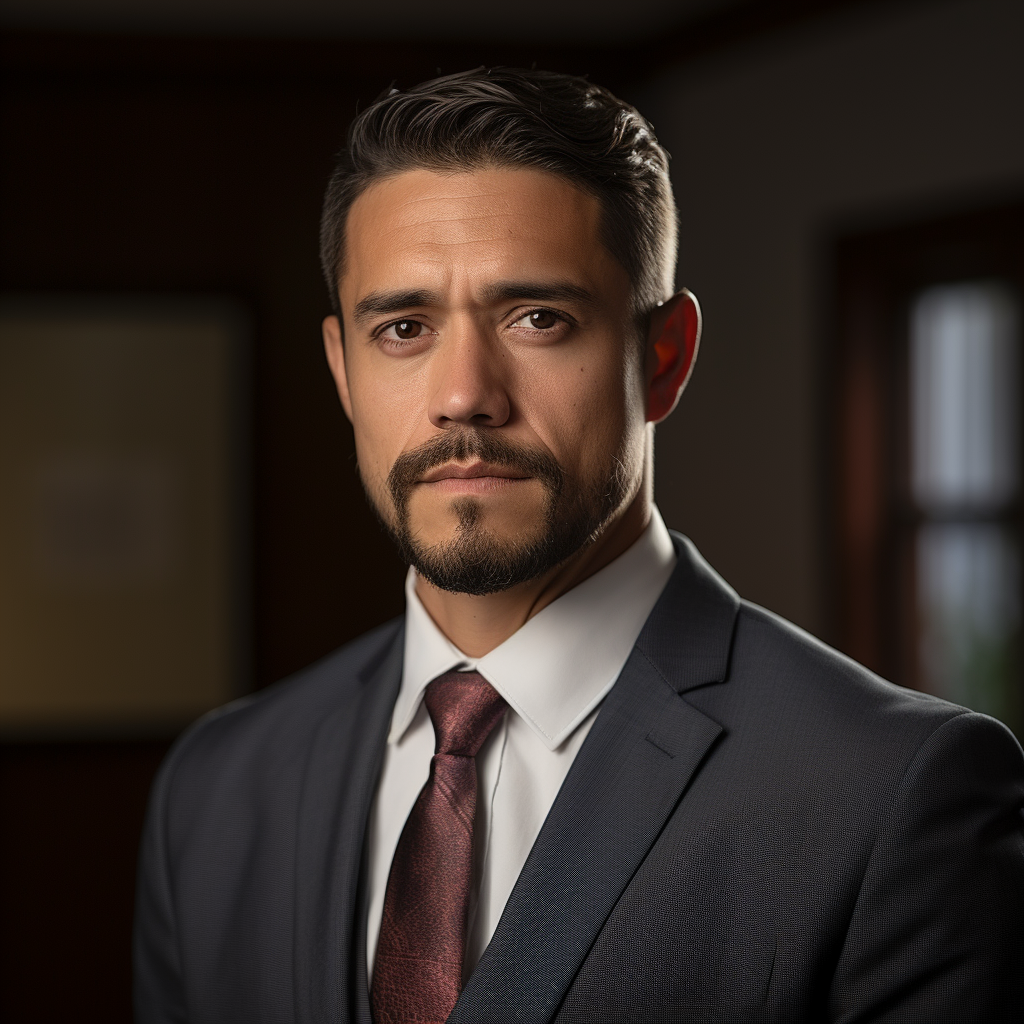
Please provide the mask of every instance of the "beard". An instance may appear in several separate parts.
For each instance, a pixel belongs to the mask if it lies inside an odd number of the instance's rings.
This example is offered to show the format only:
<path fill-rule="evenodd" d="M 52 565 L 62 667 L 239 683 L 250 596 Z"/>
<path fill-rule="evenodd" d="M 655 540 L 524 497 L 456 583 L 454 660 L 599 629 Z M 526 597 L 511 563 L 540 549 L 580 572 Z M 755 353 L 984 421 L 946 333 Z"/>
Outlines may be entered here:
<path fill-rule="evenodd" d="M 394 517 L 387 516 L 367 490 L 371 505 L 396 544 L 402 557 L 436 588 L 452 592 L 482 596 L 511 588 L 549 572 L 593 541 L 627 497 L 630 486 L 621 458 L 613 458 L 606 474 L 590 482 L 578 481 L 568 476 L 550 452 L 513 442 L 487 429 L 453 428 L 397 458 L 385 482 L 394 510 Z M 442 542 L 426 546 L 417 539 L 410 525 L 409 503 L 414 485 L 430 470 L 452 461 L 466 461 L 475 458 L 520 476 L 537 478 L 546 492 L 539 531 L 530 541 L 512 540 L 494 535 L 483 523 L 483 505 L 479 499 L 467 496 L 451 500 L 450 509 L 458 520 L 454 536 Z"/>

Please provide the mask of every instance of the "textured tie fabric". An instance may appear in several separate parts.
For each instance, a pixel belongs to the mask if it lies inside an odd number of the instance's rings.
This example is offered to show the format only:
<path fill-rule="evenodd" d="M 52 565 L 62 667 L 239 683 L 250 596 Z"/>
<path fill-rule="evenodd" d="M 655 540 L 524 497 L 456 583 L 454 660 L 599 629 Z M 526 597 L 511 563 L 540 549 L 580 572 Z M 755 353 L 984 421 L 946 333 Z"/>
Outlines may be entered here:
<path fill-rule="evenodd" d="M 373 975 L 371 999 L 375 1024 L 440 1024 L 449 1016 L 461 992 L 466 923 L 473 869 L 473 832 L 477 793 L 476 755 L 505 712 L 505 701 L 477 672 L 448 672 L 426 687 L 424 700 L 435 730 L 435 750 L 428 778 L 402 831 L 388 878 Z"/>

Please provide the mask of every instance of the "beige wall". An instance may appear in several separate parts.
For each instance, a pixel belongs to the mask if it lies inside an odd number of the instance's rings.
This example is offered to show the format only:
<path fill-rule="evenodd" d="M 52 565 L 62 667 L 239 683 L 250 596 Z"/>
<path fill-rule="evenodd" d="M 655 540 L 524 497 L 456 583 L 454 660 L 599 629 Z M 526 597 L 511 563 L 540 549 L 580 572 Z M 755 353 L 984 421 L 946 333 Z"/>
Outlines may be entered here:
<path fill-rule="evenodd" d="M 1017 0 L 961 0 L 876 6 L 788 31 L 673 70 L 632 98 L 651 119 L 673 158 L 673 177 L 681 208 L 680 281 L 697 292 L 705 312 L 704 341 L 695 378 L 672 420 L 658 431 L 657 498 L 670 526 L 685 530 L 742 595 L 770 607 L 815 632 L 829 634 L 827 535 L 821 382 L 827 330 L 825 241 L 834 224 L 855 225 L 929 209 L 943 209 L 1024 188 L 1024 5 Z"/>

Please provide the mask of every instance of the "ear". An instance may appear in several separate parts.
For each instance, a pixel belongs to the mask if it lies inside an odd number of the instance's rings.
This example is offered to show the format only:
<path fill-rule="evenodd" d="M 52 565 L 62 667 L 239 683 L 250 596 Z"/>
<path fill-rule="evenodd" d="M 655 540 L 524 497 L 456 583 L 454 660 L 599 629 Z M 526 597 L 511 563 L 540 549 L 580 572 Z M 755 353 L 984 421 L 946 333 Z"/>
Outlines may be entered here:
<path fill-rule="evenodd" d="M 348 384 L 341 325 L 337 316 L 327 316 L 322 323 L 322 330 L 325 352 L 330 369 L 335 381 L 338 394 L 342 405 L 348 419 L 352 421 L 352 408 Z"/>
<path fill-rule="evenodd" d="M 647 352 L 647 422 L 659 423 L 673 411 L 690 377 L 696 360 L 702 328 L 701 312 L 696 296 L 684 289 L 656 309 L 652 315 Z"/>

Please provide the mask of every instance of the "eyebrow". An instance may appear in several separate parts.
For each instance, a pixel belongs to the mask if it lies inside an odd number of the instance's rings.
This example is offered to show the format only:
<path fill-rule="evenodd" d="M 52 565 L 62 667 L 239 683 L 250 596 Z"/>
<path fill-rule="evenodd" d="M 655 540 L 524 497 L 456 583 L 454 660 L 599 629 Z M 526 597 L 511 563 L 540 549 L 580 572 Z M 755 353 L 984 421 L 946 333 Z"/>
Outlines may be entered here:
<path fill-rule="evenodd" d="M 521 299 L 540 302 L 549 301 L 568 301 L 591 305 L 595 304 L 595 298 L 587 289 L 575 284 L 519 281 L 508 281 L 487 286 L 484 290 L 485 299 L 491 302 Z"/>
<path fill-rule="evenodd" d="M 595 298 L 586 288 L 570 283 L 554 283 L 519 281 L 506 281 L 488 285 L 483 291 L 484 300 L 491 303 L 518 299 L 537 302 L 556 302 L 569 301 L 591 306 L 595 304 Z M 443 303 L 439 293 L 421 289 L 372 292 L 356 303 L 352 313 L 354 324 L 361 326 L 374 317 L 399 313 L 414 307 L 437 306 Z"/>
<path fill-rule="evenodd" d="M 382 291 L 372 292 L 357 302 L 353 310 L 353 320 L 359 326 L 374 317 L 401 312 L 411 307 L 440 305 L 440 296 L 435 292 L 413 289 L 415 290 Z"/>

